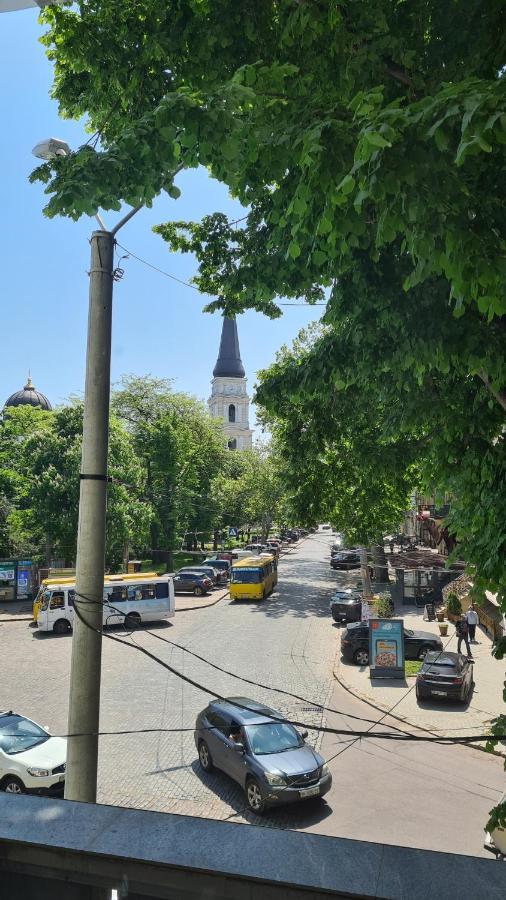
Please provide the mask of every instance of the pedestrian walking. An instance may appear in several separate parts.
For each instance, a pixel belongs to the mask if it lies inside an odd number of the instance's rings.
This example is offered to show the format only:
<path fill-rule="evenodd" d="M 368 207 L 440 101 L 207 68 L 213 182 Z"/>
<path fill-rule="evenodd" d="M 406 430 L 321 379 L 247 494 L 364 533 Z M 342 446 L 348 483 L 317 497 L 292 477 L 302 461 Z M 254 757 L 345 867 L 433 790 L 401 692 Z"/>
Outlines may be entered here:
<path fill-rule="evenodd" d="M 468 658 L 472 658 L 472 654 L 469 641 L 469 633 L 467 620 L 463 614 L 456 624 L 456 633 L 458 638 L 457 653 L 461 653 L 461 647 L 463 641 L 466 646 L 467 654 Z"/>
<path fill-rule="evenodd" d="M 475 639 L 476 629 L 479 619 L 477 611 L 473 602 L 471 605 L 465 616 L 468 624 L 470 643 L 477 643 Z"/>

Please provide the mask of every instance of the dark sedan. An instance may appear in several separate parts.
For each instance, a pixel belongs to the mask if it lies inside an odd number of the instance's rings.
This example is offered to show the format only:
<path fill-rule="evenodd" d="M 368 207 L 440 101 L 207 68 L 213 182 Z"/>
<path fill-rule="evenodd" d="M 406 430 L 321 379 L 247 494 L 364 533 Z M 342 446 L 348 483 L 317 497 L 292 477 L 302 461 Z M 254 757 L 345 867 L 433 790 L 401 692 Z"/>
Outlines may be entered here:
<path fill-rule="evenodd" d="M 473 672 L 473 661 L 460 653 L 446 652 L 430 652 L 426 654 L 423 664 L 417 676 L 416 687 L 416 699 L 442 698 L 465 703 L 470 697 L 474 683 Z"/>
<path fill-rule="evenodd" d="M 369 666 L 369 623 L 349 623 L 341 638 L 341 651 L 344 659 L 361 666 Z M 428 632 L 413 631 L 409 629 L 404 629 L 404 646 L 405 658 L 423 660 L 428 652 L 432 650 L 440 652 L 444 649 L 441 639 L 432 633 Z"/>
<path fill-rule="evenodd" d="M 210 564 L 201 563 L 203 564 L 197 564 L 193 566 L 187 566 L 184 570 L 185 572 L 192 571 L 201 574 L 210 579 L 214 587 L 227 584 L 228 578 L 227 573 L 221 569 L 216 568 Z"/>
<path fill-rule="evenodd" d="M 340 552 L 333 553 L 331 557 L 330 564 L 333 569 L 347 570 L 360 568 L 360 557 L 358 553 L 354 552 L 338 551 Z"/>
<path fill-rule="evenodd" d="M 182 570 L 173 577 L 174 593 L 192 593 L 196 596 L 201 596 L 208 593 L 212 587 L 212 581 L 208 578 L 196 572 L 190 571 L 184 571 Z"/>

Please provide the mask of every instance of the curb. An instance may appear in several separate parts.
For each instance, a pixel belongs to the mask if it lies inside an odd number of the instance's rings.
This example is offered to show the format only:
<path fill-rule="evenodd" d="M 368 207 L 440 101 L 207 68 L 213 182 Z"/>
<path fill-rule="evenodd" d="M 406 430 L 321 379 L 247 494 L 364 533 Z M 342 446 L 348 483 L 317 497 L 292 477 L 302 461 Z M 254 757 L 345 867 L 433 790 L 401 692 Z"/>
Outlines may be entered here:
<path fill-rule="evenodd" d="M 15 617 L 4 618 L 0 616 L 0 625 L 7 623 L 13 622 L 28 621 L 33 621 L 33 616 L 30 614 L 28 614 L 23 616 Z"/>
<path fill-rule="evenodd" d="M 342 678 L 338 676 L 334 667 L 333 672 L 333 676 L 336 682 L 349 694 L 367 705 L 376 711 L 382 713 L 403 724 L 419 730 L 438 738 L 451 738 L 451 736 L 446 736 L 438 732 L 435 732 L 419 724 L 415 723 L 410 720 L 397 715 L 382 707 L 375 704 L 370 700 L 349 686 Z M 468 743 L 460 745 L 466 748 L 476 749 L 488 755 L 493 755 L 505 759 L 506 757 L 506 752 L 498 750 L 487 750 L 481 743 Z"/>

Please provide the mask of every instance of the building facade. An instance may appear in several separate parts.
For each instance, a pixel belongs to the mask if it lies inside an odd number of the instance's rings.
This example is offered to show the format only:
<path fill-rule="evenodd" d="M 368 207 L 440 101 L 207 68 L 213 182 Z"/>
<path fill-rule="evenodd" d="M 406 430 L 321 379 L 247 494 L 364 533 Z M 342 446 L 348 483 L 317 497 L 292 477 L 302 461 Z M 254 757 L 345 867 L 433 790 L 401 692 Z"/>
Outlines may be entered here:
<path fill-rule="evenodd" d="M 249 426 L 249 397 L 247 393 L 247 381 L 240 354 L 236 319 L 224 318 L 223 322 L 219 353 L 213 372 L 211 395 L 208 402 L 210 414 L 214 418 L 220 420 L 227 442 L 228 448 L 232 450 L 252 449 L 252 431 Z"/>

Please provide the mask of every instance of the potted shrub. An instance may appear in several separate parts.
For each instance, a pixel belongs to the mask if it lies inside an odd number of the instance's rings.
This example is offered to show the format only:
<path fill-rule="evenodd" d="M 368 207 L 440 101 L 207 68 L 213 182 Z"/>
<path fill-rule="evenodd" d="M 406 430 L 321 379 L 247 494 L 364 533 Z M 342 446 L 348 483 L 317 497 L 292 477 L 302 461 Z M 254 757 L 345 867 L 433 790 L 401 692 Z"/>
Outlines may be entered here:
<path fill-rule="evenodd" d="M 388 618 L 392 617 L 393 611 L 391 598 L 389 593 L 382 593 L 377 596 L 376 606 L 377 610 L 377 614 L 379 618 Z"/>
<path fill-rule="evenodd" d="M 439 631 L 441 636 L 447 636 L 448 632 L 448 623 L 444 622 L 440 622 L 438 623 Z"/>
<path fill-rule="evenodd" d="M 447 599 L 447 609 L 448 619 L 455 622 L 459 619 L 462 613 L 462 605 L 460 600 L 456 594 L 452 592 L 448 594 Z"/>
<path fill-rule="evenodd" d="M 438 609 L 437 608 L 436 615 L 437 621 L 440 623 L 444 622 L 445 614 L 445 609 L 446 608 L 442 607 Z"/>

